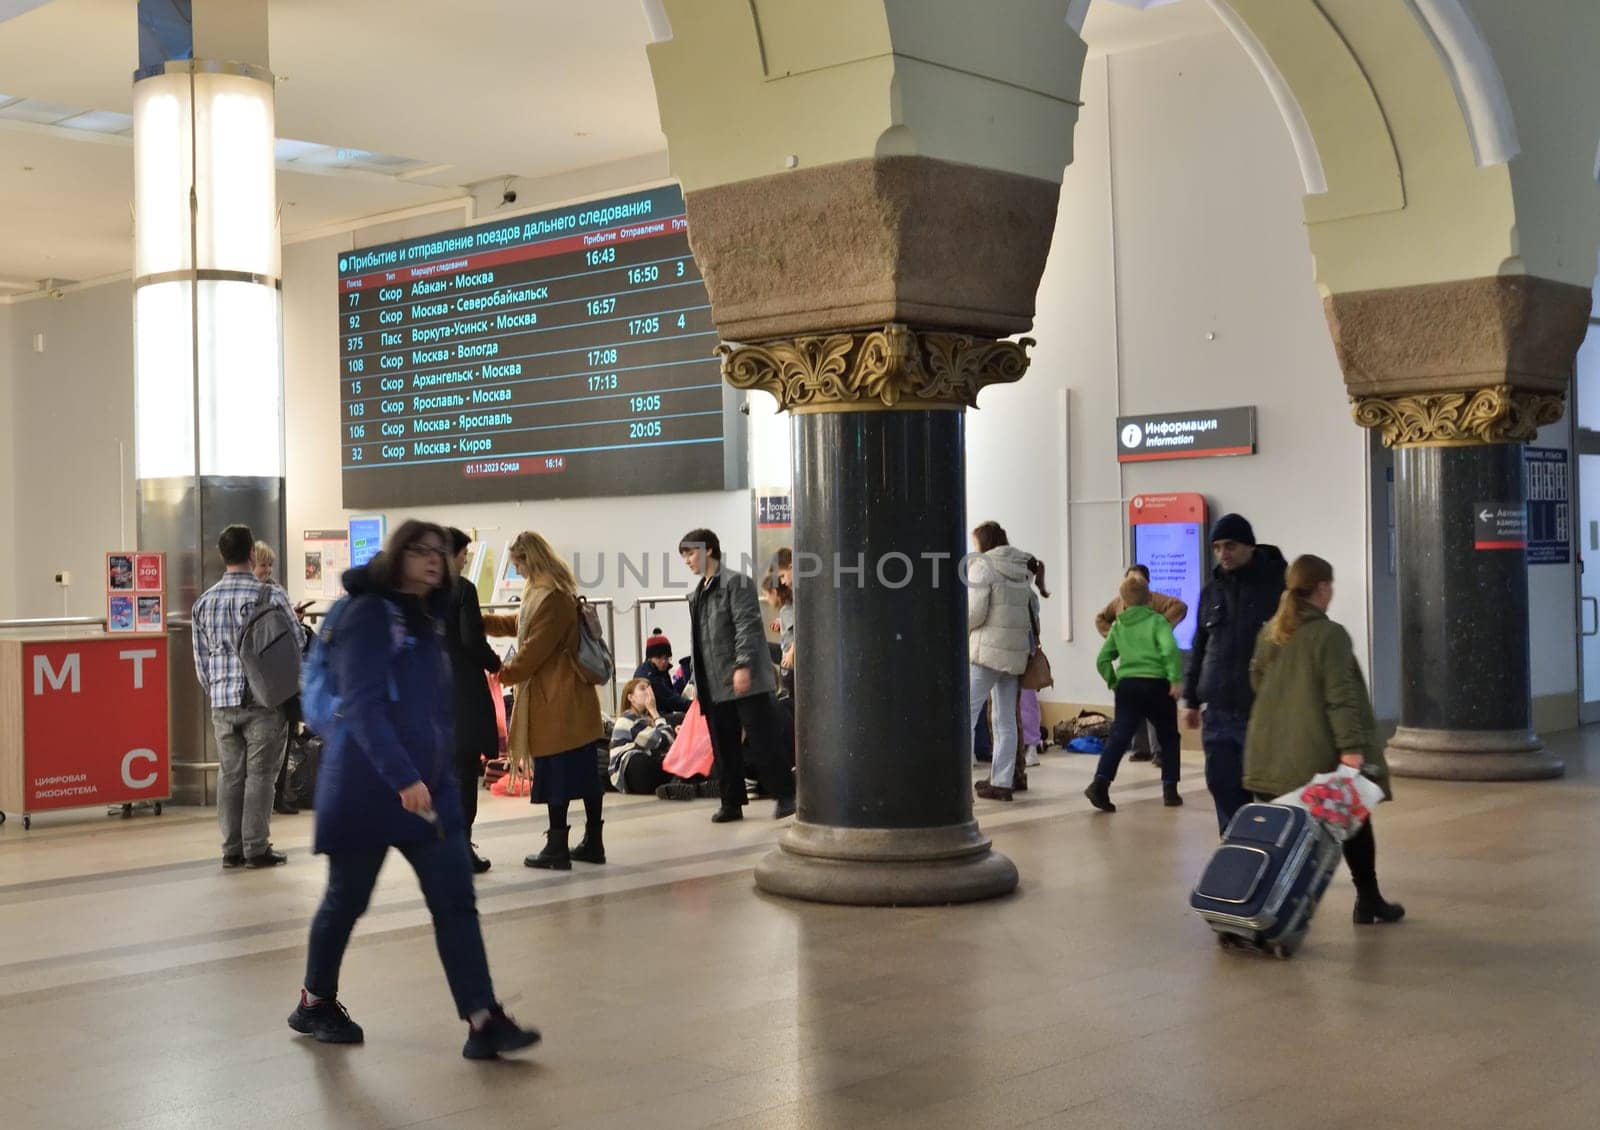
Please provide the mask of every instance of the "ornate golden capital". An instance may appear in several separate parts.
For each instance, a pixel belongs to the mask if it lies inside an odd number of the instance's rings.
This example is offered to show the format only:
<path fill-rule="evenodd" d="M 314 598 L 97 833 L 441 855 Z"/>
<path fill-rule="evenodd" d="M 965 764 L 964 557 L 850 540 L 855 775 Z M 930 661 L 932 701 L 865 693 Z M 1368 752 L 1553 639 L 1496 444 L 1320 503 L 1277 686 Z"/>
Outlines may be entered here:
<path fill-rule="evenodd" d="M 1540 427 L 1559 421 L 1564 411 L 1564 394 L 1523 390 L 1505 384 L 1470 391 L 1386 396 L 1352 396 L 1353 417 L 1360 426 L 1381 429 L 1386 447 L 1451 446 L 1532 441 Z"/>
<path fill-rule="evenodd" d="M 978 391 L 991 384 L 1017 382 L 1029 366 L 1026 350 L 1035 343 L 1028 337 L 1016 342 L 942 332 L 921 332 L 896 322 L 875 330 L 850 331 L 743 345 L 718 345 L 723 376 L 733 387 L 771 392 L 781 408 L 796 412 L 830 412 L 975 408 Z"/>

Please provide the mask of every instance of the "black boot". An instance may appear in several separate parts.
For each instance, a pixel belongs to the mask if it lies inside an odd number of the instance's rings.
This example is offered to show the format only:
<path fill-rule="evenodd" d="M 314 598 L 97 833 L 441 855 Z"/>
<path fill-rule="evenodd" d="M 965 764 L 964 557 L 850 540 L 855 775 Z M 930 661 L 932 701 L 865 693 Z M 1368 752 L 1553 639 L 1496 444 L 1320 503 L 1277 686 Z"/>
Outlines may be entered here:
<path fill-rule="evenodd" d="M 570 827 L 550 828 L 546 835 L 547 841 L 545 847 L 536 855 L 525 856 L 524 865 L 531 868 L 567 871 L 571 869 L 571 855 L 568 845 Z"/>
<path fill-rule="evenodd" d="M 1178 790 L 1178 784 L 1171 782 L 1163 782 L 1163 805 L 1169 807 L 1175 807 L 1182 806 L 1184 802 Z"/>
<path fill-rule="evenodd" d="M 606 857 L 602 835 L 603 820 L 586 823 L 584 835 L 580 843 L 570 851 L 570 859 L 593 864 L 606 864 Z"/>
<path fill-rule="evenodd" d="M 1358 887 L 1358 895 L 1353 914 L 1354 924 L 1365 925 L 1391 923 L 1399 922 L 1405 915 L 1405 909 L 1401 904 L 1384 901 L 1378 886 L 1374 884 Z"/>
<path fill-rule="evenodd" d="M 1105 812 L 1116 812 L 1116 807 L 1109 797 L 1109 782 L 1102 778 L 1096 777 L 1086 789 L 1084 794 L 1095 808 Z"/>

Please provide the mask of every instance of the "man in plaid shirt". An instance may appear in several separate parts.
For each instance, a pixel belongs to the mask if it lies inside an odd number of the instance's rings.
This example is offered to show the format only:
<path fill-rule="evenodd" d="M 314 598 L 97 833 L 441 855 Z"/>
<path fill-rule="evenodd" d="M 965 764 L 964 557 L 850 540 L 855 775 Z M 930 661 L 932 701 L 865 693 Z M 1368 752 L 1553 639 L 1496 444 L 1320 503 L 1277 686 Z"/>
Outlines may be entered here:
<path fill-rule="evenodd" d="M 240 632 L 260 599 L 270 599 L 293 624 L 295 615 L 282 588 L 258 581 L 252 573 L 255 536 L 249 527 L 235 523 L 221 533 L 218 548 L 227 572 L 197 600 L 192 611 L 194 658 L 199 682 L 210 701 L 220 763 L 218 810 L 225 867 L 267 868 L 287 862 L 285 854 L 272 850 L 268 836 L 275 782 L 285 750 L 285 716 L 283 710 L 252 704 L 245 674 L 235 645 Z"/>

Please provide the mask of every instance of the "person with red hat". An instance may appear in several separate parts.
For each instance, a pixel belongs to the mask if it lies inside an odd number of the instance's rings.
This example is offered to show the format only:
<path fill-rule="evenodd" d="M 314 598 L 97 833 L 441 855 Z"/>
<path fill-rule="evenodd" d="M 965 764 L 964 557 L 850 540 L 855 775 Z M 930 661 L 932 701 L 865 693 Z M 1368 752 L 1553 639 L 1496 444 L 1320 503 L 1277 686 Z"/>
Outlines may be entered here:
<path fill-rule="evenodd" d="M 687 683 L 686 677 L 675 677 L 671 674 L 672 662 L 672 644 L 661 628 L 655 627 L 646 641 L 644 660 L 634 672 L 634 678 L 648 679 L 653 690 L 657 707 L 665 716 L 680 715 L 688 710 L 690 701 L 683 693 Z"/>

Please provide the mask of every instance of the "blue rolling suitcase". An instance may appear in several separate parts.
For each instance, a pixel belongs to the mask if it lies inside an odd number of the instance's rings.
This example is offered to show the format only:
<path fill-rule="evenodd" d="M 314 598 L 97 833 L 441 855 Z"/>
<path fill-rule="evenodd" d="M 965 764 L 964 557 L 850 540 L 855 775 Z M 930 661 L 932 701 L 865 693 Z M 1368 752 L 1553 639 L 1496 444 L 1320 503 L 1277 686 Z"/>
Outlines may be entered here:
<path fill-rule="evenodd" d="M 1273 804 L 1249 804 L 1239 810 L 1229 825 L 1223 841 L 1191 894 L 1190 906 L 1209 923 L 1223 946 L 1252 949 L 1282 958 L 1290 957 L 1303 941 L 1316 908 L 1342 855 L 1340 845 L 1302 808 Z"/>

